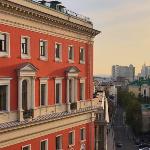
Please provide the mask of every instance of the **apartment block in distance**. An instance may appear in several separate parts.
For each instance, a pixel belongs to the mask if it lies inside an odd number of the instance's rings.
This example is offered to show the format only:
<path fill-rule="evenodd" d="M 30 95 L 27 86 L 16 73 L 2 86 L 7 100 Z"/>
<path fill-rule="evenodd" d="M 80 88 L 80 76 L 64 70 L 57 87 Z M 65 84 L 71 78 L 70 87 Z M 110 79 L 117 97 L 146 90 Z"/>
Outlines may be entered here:
<path fill-rule="evenodd" d="M 135 68 L 131 63 L 129 66 L 125 66 L 113 65 L 112 68 L 112 78 L 116 80 L 120 77 L 120 78 L 124 78 L 128 80 L 129 82 L 133 82 L 135 77 Z"/>
<path fill-rule="evenodd" d="M 104 133 L 106 124 L 103 117 L 105 97 L 104 93 L 99 93 L 96 98 L 93 98 L 93 40 L 96 35 L 101 33 L 93 28 L 93 24 L 89 19 L 66 9 L 59 1 L 53 1 L 49 2 L 43 1 L 21 0 L 0 0 L 0 150 L 84 150 L 105 149 L 105 135 Z"/>

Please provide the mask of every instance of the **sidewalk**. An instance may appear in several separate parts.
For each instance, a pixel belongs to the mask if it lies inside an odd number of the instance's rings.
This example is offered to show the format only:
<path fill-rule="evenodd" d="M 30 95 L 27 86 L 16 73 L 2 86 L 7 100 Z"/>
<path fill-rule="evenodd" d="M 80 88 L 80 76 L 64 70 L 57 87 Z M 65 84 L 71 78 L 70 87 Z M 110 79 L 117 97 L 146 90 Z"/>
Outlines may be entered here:
<path fill-rule="evenodd" d="M 114 136 L 114 132 L 112 128 L 110 126 L 110 129 L 108 129 L 107 140 L 107 150 L 116 150 L 115 145 Z"/>

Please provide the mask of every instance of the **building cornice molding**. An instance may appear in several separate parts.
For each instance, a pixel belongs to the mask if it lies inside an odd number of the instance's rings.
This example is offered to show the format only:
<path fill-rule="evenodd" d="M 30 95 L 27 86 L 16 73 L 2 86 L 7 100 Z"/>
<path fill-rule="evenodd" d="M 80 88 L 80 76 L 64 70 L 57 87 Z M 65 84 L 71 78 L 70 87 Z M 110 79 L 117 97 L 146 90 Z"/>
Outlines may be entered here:
<path fill-rule="evenodd" d="M 69 21 L 69 17 L 68 20 L 63 19 L 55 16 L 50 15 L 40 11 L 23 6 L 9 1 L 7 0 L 0 0 L 0 10 L 5 12 L 6 13 L 10 13 L 14 15 L 16 15 L 20 17 L 23 17 L 27 19 L 33 20 L 37 22 L 40 22 L 44 24 L 56 26 L 60 28 L 64 28 L 73 32 L 78 32 L 78 33 L 86 35 L 90 37 L 95 37 L 98 33 L 99 35 L 100 31 L 81 25 L 78 24 L 73 22 Z"/>

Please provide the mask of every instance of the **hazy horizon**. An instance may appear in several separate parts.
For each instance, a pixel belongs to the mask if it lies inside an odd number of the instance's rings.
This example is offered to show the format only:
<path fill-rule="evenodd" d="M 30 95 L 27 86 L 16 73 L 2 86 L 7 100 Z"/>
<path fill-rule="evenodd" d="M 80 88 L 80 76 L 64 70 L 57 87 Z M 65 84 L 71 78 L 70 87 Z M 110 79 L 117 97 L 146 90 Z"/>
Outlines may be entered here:
<path fill-rule="evenodd" d="M 149 60 L 150 52 L 150 0 L 121 0 L 123 1 L 117 0 L 81 0 L 83 1 L 75 0 L 70 1 L 68 0 L 62 2 L 67 8 L 72 10 L 83 15 L 90 17 L 94 25 L 95 29 L 102 31 L 102 33 L 95 38 L 94 49 L 94 74 L 102 74 L 111 75 L 111 66 L 116 64 L 121 65 L 126 65 L 133 64 L 136 68 L 136 74 L 140 72 L 141 66 L 145 63 L 150 66 L 150 58 Z"/>

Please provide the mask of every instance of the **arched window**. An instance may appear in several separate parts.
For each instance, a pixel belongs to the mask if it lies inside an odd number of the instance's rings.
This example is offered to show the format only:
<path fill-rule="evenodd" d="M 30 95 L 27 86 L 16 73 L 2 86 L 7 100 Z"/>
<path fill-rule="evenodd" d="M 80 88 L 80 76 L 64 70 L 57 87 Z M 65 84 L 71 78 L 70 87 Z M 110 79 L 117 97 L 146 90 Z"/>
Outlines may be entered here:
<path fill-rule="evenodd" d="M 25 80 L 23 80 L 22 85 L 22 106 L 23 110 L 27 110 L 27 93 L 28 95 L 27 90 L 27 81 Z"/>

